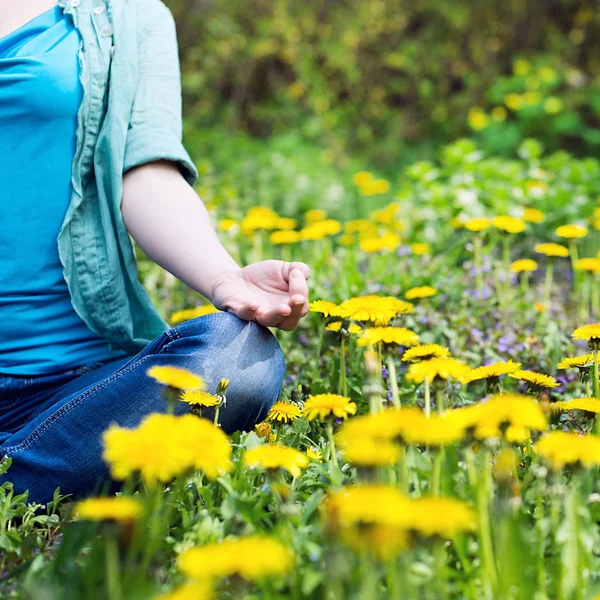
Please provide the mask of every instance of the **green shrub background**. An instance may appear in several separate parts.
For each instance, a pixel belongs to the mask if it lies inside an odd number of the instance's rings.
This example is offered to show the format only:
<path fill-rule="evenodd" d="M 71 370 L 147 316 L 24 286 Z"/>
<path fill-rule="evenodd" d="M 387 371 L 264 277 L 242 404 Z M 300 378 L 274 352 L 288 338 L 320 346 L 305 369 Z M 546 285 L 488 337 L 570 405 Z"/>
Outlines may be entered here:
<path fill-rule="evenodd" d="M 597 0 L 328 0 L 166 0 L 177 21 L 183 79 L 186 137 L 197 157 L 209 153 L 220 161 L 239 160 L 236 147 L 260 153 L 266 140 L 283 155 L 299 153 L 299 160 L 332 165 L 337 169 L 351 168 L 354 160 L 390 173 L 411 162 L 436 155 L 441 145 L 471 134 L 487 154 L 512 156 L 524 138 L 536 137 L 549 152 L 562 148 L 576 155 L 596 155 L 600 148 L 600 12 Z"/>

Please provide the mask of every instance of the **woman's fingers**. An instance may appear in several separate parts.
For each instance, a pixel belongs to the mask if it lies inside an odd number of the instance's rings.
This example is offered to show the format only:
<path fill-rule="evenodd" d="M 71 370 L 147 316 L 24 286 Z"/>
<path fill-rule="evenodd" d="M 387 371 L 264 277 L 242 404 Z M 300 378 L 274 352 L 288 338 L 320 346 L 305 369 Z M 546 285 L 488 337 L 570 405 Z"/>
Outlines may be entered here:
<path fill-rule="evenodd" d="M 281 304 L 274 308 L 259 309 L 256 314 L 255 319 L 260 324 L 270 327 L 277 327 L 281 321 L 290 315 L 293 309 L 287 304 Z"/>
<path fill-rule="evenodd" d="M 290 274 L 288 291 L 290 298 L 290 303 L 296 304 L 306 302 L 309 293 L 308 286 L 304 273 L 299 269 L 294 269 Z"/>
<path fill-rule="evenodd" d="M 299 270 L 304 276 L 305 280 L 310 277 L 310 270 L 309 266 L 302 262 L 296 261 L 295 262 L 287 263 L 288 269 L 287 271 L 288 275 L 287 280 L 289 281 L 292 275 L 295 270 Z"/>

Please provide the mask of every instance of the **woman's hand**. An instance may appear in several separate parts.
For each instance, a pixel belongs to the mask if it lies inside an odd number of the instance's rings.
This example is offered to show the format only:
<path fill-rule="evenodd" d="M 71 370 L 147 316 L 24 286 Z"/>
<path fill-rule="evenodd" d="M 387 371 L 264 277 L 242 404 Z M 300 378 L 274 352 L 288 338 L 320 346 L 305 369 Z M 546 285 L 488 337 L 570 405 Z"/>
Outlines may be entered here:
<path fill-rule="evenodd" d="M 308 291 L 307 280 L 310 275 L 310 269 L 306 264 L 299 262 L 290 263 L 278 260 L 267 260 L 251 264 L 239 270 L 225 272 L 214 281 L 213 293 L 209 296 L 216 307 L 233 313 L 243 320 L 254 320 L 260 324 L 288 331 L 296 328 L 300 320 L 308 311 Z"/>

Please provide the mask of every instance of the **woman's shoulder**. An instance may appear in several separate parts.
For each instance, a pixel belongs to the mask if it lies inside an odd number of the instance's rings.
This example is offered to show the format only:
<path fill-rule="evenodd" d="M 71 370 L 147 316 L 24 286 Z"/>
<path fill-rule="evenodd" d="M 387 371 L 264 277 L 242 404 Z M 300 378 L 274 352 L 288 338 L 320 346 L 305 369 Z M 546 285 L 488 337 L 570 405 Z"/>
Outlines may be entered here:
<path fill-rule="evenodd" d="M 172 28 L 174 25 L 174 19 L 171 11 L 162 0 L 117 0 L 117 2 L 126 3 L 131 2 L 135 5 L 137 26 L 139 30 L 143 31 L 162 27 Z"/>

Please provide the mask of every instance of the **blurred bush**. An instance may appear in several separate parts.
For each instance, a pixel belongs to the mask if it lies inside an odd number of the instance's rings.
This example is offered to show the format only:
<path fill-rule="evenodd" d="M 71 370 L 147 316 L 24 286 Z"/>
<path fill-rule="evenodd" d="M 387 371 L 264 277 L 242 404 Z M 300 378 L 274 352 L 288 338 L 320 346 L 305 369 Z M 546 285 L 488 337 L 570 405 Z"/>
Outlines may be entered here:
<path fill-rule="evenodd" d="M 485 151 L 512 155 L 525 137 L 537 137 L 549 151 L 563 148 L 580 155 L 596 153 L 600 147 L 600 19 L 597 0 L 412 0 L 242 0 L 165 0 L 176 18 L 182 64 L 186 118 L 193 128 L 215 125 L 261 137 L 293 131 L 307 141 L 316 141 L 327 150 L 326 160 L 345 168 L 348 155 L 360 155 L 383 168 L 432 155 L 439 144 L 471 133 Z"/>

